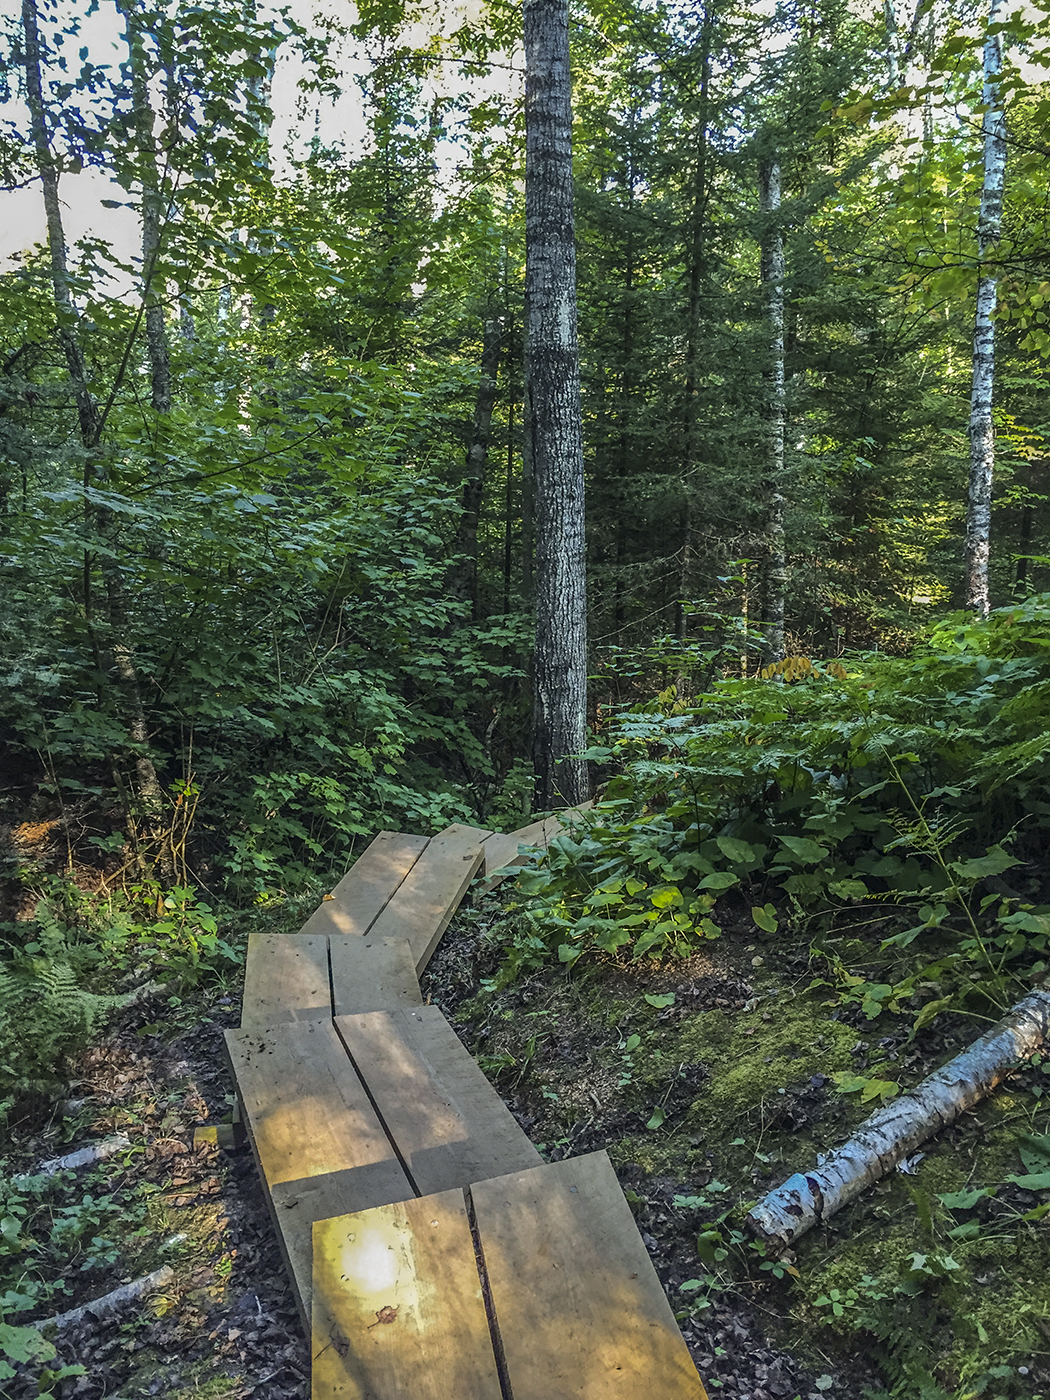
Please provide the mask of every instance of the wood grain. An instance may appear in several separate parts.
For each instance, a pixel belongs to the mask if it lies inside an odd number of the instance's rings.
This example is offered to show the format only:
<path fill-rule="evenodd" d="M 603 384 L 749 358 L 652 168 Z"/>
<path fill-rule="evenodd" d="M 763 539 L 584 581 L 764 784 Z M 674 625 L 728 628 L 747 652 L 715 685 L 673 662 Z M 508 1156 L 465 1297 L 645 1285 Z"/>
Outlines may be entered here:
<path fill-rule="evenodd" d="M 328 1019 L 332 1013 L 329 976 L 328 939 L 322 936 L 282 935 L 253 931 L 249 936 L 245 967 L 245 977 L 241 1024 L 243 1028 L 256 1029 L 286 1021 Z"/>
<path fill-rule="evenodd" d="M 403 937 L 410 942 L 418 974 L 425 967 L 475 873 L 483 863 L 482 842 L 489 833 L 484 830 L 457 824 L 450 827 L 431 840 L 369 932 L 376 938 Z"/>
<path fill-rule="evenodd" d="M 422 1004 L 422 999 L 411 948 L 407 939 L 332 935 L 329 941 L 329 949 L 333 999 L 333 1015 L 338 1016 L 377 1010 L 390 1010 Z"/>
<path fill-rule="evenodd" d="M 328 934 L 360 935 L 366 932 L 390 900 L 428 844 L 428 838 L 382 831 L 370 844 L 334 889 L 331 897 L 323 902 L 301 929 L 302 934 Z"/>
<path fill-rule="evenodd" d="M 600 1152 L 474 1185 L 470 1190 L 514 1400 L 661 1400 L 706 1400 L 705 1393 L 606 1154 Z"/>
<path fill-rule="evenodd" d="M 420 1195 L 425 1195 L 539 1165 L 540 1156 L 437 1007 L 423 1006 L 338 1018 L 335 1024 Z"/>
<path fill-rule="evenodd" d="M 501 1392 L 462 1190 L 449 1191 L 396 1205 L 317 1222 L 313 1235 L 312 1394 L 325 1400 L 489 1400 L 501 1400 Z"/>
<path fill-rule="evenodd" d="M 390 1172 L 392 1201 L 404 1187 L 404 1176 L 391 1145 L 330 1020 L 326 1022 L 291 1022 L 257 1031 L 229 1030 L 225 1034 L 227 1049 L 262 1173 L 268 1186 L 336 1172 L 380 1166 Z"/>

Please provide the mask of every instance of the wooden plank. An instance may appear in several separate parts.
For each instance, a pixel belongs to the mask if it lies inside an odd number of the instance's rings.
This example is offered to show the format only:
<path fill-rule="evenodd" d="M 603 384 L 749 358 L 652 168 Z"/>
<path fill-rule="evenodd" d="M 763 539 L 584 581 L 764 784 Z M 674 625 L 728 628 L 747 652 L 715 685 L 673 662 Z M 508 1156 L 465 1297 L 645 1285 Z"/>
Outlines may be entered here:
<path fill-rule="evenodd" d="M 424 969 L 483 858 L 481 843 L 489 833 L 484 830 L 456 824 L 432 838 L 395 894 L 369 931 L 375 938 L 407 937 L 412 947 L 417 973 Z"/>
<path fill-rule="evenodd" d="M 389 1174 L 374 1170 L 352 1169 L 276 1185 L 268 1195 L 268 1203 L 305 1331 L 309 1336 L 313 1279 L 312 1233 L 315 1222 L 357 1211 L 388 1204 L 391 1197 Z M 413 1192 L 405 1177 L 394 1199 L 412 1198 Z"/>
<path fill-rule="evenodd" d="M 425 1195 L 540 1165 L 540 1156 L 437 1007 L 423 1006 L 337 1018 L 335 1024 L 419 1194 Z"/>
<path fill-rule="evenodd" d="M 428 838 L 382 831 L 370 844 L 343 878 L 301 929 L 301 934 L 364 934 L 385 907 L 428 844 Z"/>
<path fill-rule="evenodd" d="M 262 1174 L 269 1187 L 342 1171 L 359 1172 L 363 1181 L 374 1176 L 389 1179 L 388 1202 L 413 1194 L 380 1122 L 330 1020 L 326 1022 L 292 1022 L 255 1031 L 227 1030 L 224 1038 Z"/>
<path fill-rule="evenodd" d="M 410 944 L 405 938 L 374 938 L 371 934 L 363 937 L 333 935 L 329 941 L 334 1016 L 340 1016 L 378 1010 L 390 1010 L 423 1004 Z"/>
<path fill-rule="evenodd" d="M 328 1400 L 501 1400 L 501 1391 L 462 1190 L 447 1192 L 314 1225 L 313 1256 L 312 1394 Z"/>
<path fill-rule="evenodd" d="M 539 820 L 513 833 L 493 833 L 484 842 L 486 879 L 483 888 L 488 891 L 498 886 L 508 876 L 494 873 L 506 866 L 515 866 L 522 863 L 519 854 L 519 847 L 546 849 L 552 839 L 565 831 L 565 826 L 559 818 L 570 818 L 575 813 L 581 813 L 590 809 L 593 804 L 589 801 L 578 806 Z"/>
<path fill-rule="evenodd" d="M 249 936 L 245 967 L 245 978 L 241 1024 L 243 1028 L 254 1029 L 286 1021 L 329 1019 L 332 1013 L 329 975 L 328 942 L 324 936 L 281 935 L 253 931 Z"/>
<path fill-rule="evenodd" d="M 474 1185 L 470 1192 L 514 1400 L 653 1400 L 707 1400 L 704 1390 L 606 1154 L 600 1152 Z"/>

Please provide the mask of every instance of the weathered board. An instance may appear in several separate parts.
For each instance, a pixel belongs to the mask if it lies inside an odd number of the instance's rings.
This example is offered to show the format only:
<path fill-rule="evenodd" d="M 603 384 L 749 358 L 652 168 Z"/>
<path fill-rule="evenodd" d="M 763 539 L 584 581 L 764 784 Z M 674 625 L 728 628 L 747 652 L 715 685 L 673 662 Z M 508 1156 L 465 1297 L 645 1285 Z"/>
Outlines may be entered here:
<path fill-rule="evenodd" d="M 245 979 L 241 1022 L 242 1028 L 255 1029 L 285 1021 L 329 1019 L 332 1013 L 329 973 L 328 940 L 323 936 L 281 935 L 253 931 L 249 936 L 245 967 Z"/>
<path fill-rule="evenodd" d="M 380 1122 L 330 1020 L 326 1022 L 292 1022 L 255 1031 L 230 1030 L 225 1033 L 227 1048 L 261 1170 L 268 1186 L 349 1170 L 369 1174 L 390 1171 L 393 1191 L 399 1190 L 404 1176 Z"/>
<path fill-rule="evenodd" d="M 588 801 L 577 807 L 568 809 L 559 814 L 541 819 L 517 831 L 508 834 L 492 833 L 484 842 L 486 878 L 484 888 L 488 890 L 496 888 L 507 876 L 496 872 L 507 866 L 516 866 L 520 864 L 519 847 L 530 849 L 546 849 L 552 839 L 565 831 L 565 825 L 558 817 L 569 818 L 575 813 L 589 810 L 593 804 Z"/>
<path fill-rule="evenodd" d="M 707 1400 L 704 1390 L 605 1152 L 598 1152 L 472 1186 L 470 1192 L 514 1400 L 650 1400 Z"/>
<path fill-rule="evenodd" d="M 484 830 L 456 824 L 433 837 L 369 932 L 376 938 L 405 937 L 411 945 L 417 972 L 421 972 L 427 963 L 473 877 L 483 862 L 482 842 L 489 833 Z"/>
<path fill-rule="evenodd" d="M 421 1196 L 540 1165 L 540 1156 L 436 1006 L 421 1006 L 399 1011 L 383 1011 L 337 1018 L 336 1027 L 416 1188 Z"/>
<path fill-rule="evenodd" d="M 501 1400 L 501 1392 L 463 1192 L 450 1191 L 416 1200 L 316 1223 L 313 1235 L 312 1395 L 342 1400 Z"/>
<path fill-rule="evenodd" d="M 428 844 L 428 838 L 382 831 L 370 844 L 324 902 L 307 921 L 300 932 L 304 934 L 333 934 L 356 935 L 365 933 L 385 907 Z"/>
<path fill-rule="evenodd" d="M 405 938 L 381 938 L 332 935 L 329 942 L 333 1005 L 333 1015 L 338 1016 L 377 1010 L 390 1010 L 422 1004 L 422 999 L 410 944 Z"/>
<path fill-rule="evenodd" d="M 330 1020 L 323 1022 L 292 1022 L 255 1031 L 233 1030 L 225 1032 L 226 1044 L 260 1172 L 266 1185 L 277 1230 L 304 1318 L 308 1322 L 312 1270 L 310 1234 L 315 1220 L 405 1199 L 416 1195 Z"/>

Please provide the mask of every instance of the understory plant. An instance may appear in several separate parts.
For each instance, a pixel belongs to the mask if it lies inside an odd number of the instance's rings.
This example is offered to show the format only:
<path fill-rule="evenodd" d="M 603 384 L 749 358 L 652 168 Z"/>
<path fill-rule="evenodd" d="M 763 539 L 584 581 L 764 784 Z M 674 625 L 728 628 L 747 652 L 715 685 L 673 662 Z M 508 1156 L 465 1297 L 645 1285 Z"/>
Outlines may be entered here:
<path fill-rule="evenodd" d="M 809 933 L 829 984 L 871 1017 L 907 1005 L 919 1027 L 959 997 L 1005 1005 L 1013 988 L 1044 972 L 1050 916 L 1034 866 L 1045 850 L 1050 814 L 1045 785 L 1050 761 L 1050 595 L 1041 595 L 977 621 L 957 614 L 944 620 L 906 657 L 864 653 L 827 664 L 794 656 L 750 679 L 723 679 L 687 705 L 671 687 L 652 701 L 618 712 L 587 756 L 615 769 L 593 814 L 553 842 L 543 865 L 519 879 L 522 918 L 496 983 L 554 956 L 569 965 L 593 951 L 655 957 L 691 951 L 720 934 L 728 917 L 772 938 L 785 918 Z M 832 924 L 839 942 L 847 928 L 894 969 L 891 979 L 855 973 L 823 941 Z"/>

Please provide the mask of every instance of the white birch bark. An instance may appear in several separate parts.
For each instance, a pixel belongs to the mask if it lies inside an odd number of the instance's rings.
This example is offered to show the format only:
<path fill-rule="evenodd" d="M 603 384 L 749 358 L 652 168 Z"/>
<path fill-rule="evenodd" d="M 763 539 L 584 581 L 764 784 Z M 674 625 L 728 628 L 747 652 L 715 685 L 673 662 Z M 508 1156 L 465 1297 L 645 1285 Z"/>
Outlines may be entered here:
<path fill-rule="evenodd" d="M 1001 235 L 1006 159 L 1006 126 L 1001 93 L 1002 41 L 1000 34 L 990 32 L 1004 9 L 1004 0 L 991 0 L 983 58 L 984 77 L 983 90 L 983 180 L 977 228 L 978 253 L 981 269 L 977 291 L 973 353 L 973 369 L 969 427 L 970 455 L 965 551 L 967 605 L 984 617 L 989 611 L 989 573 L 991 505 L 995 452 L 992 412 L 995 364 L 995 320 L 998 273 L 987 261 Z"/>
<path fill-rule="evenodd" d="M 763 611 L 764 657 L 766 664 L 774 664 L 784 658 L 784 621 L 787 566 L 786 555 L 784 479 L 786 407 L 785 361 L 785 279 L 786 271 L 783 228 L 779 218 L 781 203 L 781 170 L 777 158 L 766 158 L 759 162 L 759 202 L 763 223 L 761 243 L 761 276 L 769 338 L 766 376 L 768 439 L 765 489 L 766 507 L 765 532 L 766 553 L 763 570 Z"/>
<path fill-rule="evenodd" d="M 586 584 L 583 456 L 576 298 L 576 273 L 571 141 L 572 119 L 567 0 L 524 0 L 524 34 L 526 61 L 526 376 L 527 430 L 535 500 L 535 595 L 536 615 L 533 744 L 540 807 L 576 805 L 589 797 L 586 763 L 568 756 L 581 752 L 586 743 Z"/>
<path fill-rule="evenodd" d="M 851 1139 L 814 1170 L 794 1175 L 753 1208 L 746 1221 L 759 1240 L 778 1250 L 784 1250 L 816 1224 L 830 1217 L 910 1155 L 916 1148 L 989 1093 L 1019 1063 L 1043 1047 L 1050 1032 L 1050 993 L 1035 991 L 1025 998 L 996 1026 L 911 1092 L 889 1103 L 871 1116 Z"/>

